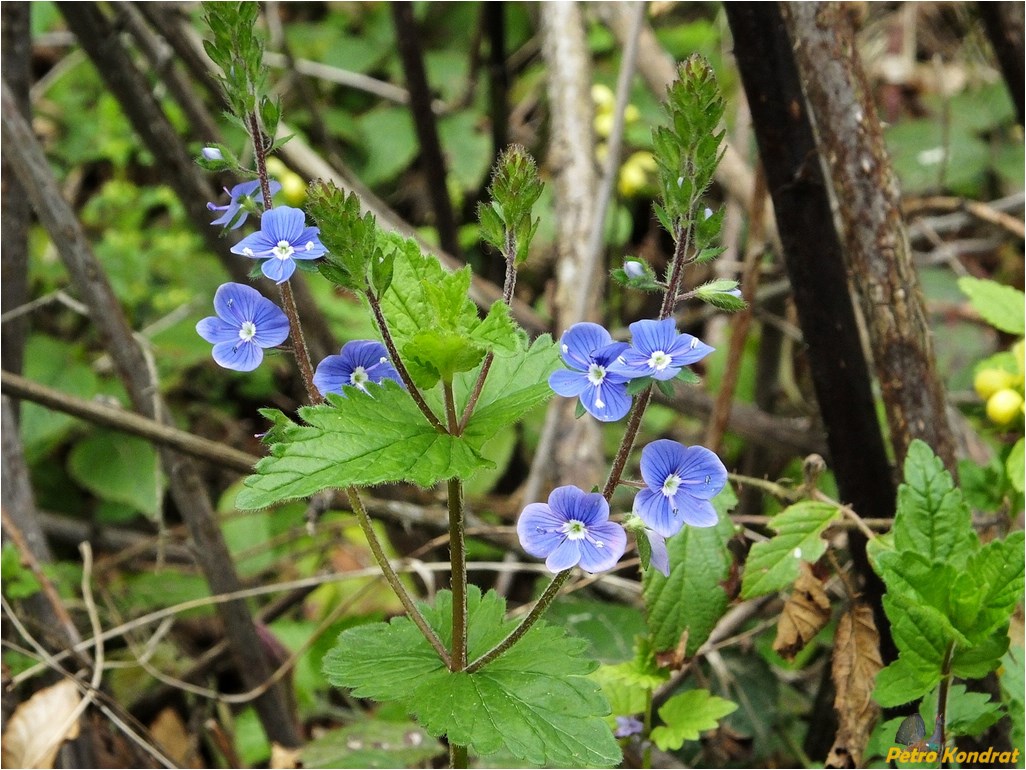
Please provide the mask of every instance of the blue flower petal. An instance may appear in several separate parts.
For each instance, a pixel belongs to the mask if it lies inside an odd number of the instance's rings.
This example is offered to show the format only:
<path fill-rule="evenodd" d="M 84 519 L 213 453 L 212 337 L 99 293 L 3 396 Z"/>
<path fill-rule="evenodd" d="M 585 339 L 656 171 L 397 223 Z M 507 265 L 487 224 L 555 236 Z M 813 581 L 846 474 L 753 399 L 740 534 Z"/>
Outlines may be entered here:
<path fill-rule="evenodd" d="M 642 531 L 648 539 L 651 551 L 650 560 L 650 566 L 668 577 L 670 572 L 668 552 L 665 539 L 662 535 L 651 529 L 646 528 Z"/>
<path fill-rule="evenodd" d="M 671 537 L 680 531 L 686 521 L 679 515 L 675 516 L 669 500 L 661 492 L 648 488 L 640 491 L 634 499 L 633 511 L 644 521 L 646 525 L 665 538 Z"/>
<path fill-rule="evenodd" d="M 219 286 L 215 293 L 213 304 L 216 314 L 226 321 L 235 325 L 237 331 L 245 321 L 253 321 L 256 310 L 261 300 L 268 301 L 255 289 L 247 285 L 229 282 Z"/>
<path fill-rule="evenodd" d="M 246 372 L 256 369 L 263 360 L 263 350 L 257 345 L 237 338 L 235 341 L 221 342 L 214 345 L 213 350 L 213 357 L 216 363 L 224 368 Z"/>
<path fill-rule="evenodd" d="M 560 348 L 563 359 L 567 365 L 573 368 L 586 371 L 592 360 L 592 352 L 613 342 L 609 332 L 598 324 L 587 322 L 583 322 L 572 325 L 560 338 Z"/>
<path fill-rule="evenodd" d="M 652 320 L 643 320 L 633 323 L 629 326 L 632 336 L 632 346 L 647 358 L 655 351 L 661 351 L 666 352 L 673 344 L 677 336 L 675 320 L 671 318 L 660 321 Z"/>
<path fill-rule="evenodd" d="M 319 228 L 315 227 L 306 227 L 293 243 L 293 245 L 296 250 L 292 257 L 295 259 L 315 259 L 324 255 L 328 251 L 319 240 Z"/>
<path fill-rule="evenodd" d="M 588 527 L 602 523 L 608 520 L 609 514 L 609 504 L 600 493 L 586 493 L 576 486 L 568 485 L 556 488 L 549 495 L 548 504 L 555 513 L 562 517 L 563 521 L 574 520 L 583 522 Z"/>
<path fill-rule="evenodd" d="M 642 476 L 646 484 L 650 487 L 657 490 L 661 489 L 666 479 L 672 474 L 678 474 L 685 459 L 685 447 L 678 442 L 667 439 L 660 439 L 647 444 L 642 451 L 640 466 Z"/>
<path fill-rule="evenodd" d="M 261 230 L 249 234 L 229 249 L 232 253 L 252 258 L 267 258 L 271 253 L 271 249 L 275 247 L 277 242 L 270 239 L 265 231 Z M 269 212 L 264 217 L 268 216 Z"/>
<path fill-rule="evenodd" d="M 565 369 L 561 369 L 552 373 L 549 378 L 549 386 L 558 395 L 566 397 L 578 397 L 586 390 L 592 386 L 583 372 Z"/>
<path fill-rule="evenodd" d="M 196 324 L 196 332 L 206 341 L 210 343 L 216 343 L 233 341 L 239 338 L 239 327 L 227 322 L 217 317 L 206 317 Z"/>
<path fill-rule="evenodd" d="M 261 266 L 261 270 L 265 276 L 279 284 L 283 283 L 291 277 L 296 268 L 294 260 L 290 258 L 286 259 L 280 259 L 273 257 L 263 262 Z"/>
<path fill-rule="evenodd" d="M 342 389 L 342 384 L 350 384 L 349 379 L 352 373 L 352 368 L 348 367 L 341 355 L 330 355 L 321 361 L 316 368 L 313 379 L 314 384 L 323 397 L 332 392 L 345 395 Z"/>
<path fill-rule="evenodd" d="M 718 516 L 711 502 L 688 495 L 679 493 L 675 497 L 678 507 L 678 515 L 687 525 L 704 528 L 716 526 L 718 520 Z"/>
<path fill-rule="evenodd" d="M 716 454 L 704 447 L 698 446 L 692 446 L 684 450 L 681 464 L 678 472 L 682 479 L 681 489 L 697 499 L 708 500 L 716 496 L 723 488 L 727 480 L 727 470 Z"/>
<path fill-rule="evenodd" d="M 517 522 L 517 534 L 522 547 L 528 554 L 537 558 L 545 558 L 555 550 L 566 538 L 561 529 L 565 522 L 564 518 L 552 510 L 548 504 L 542 503 L 531 503 L 524 508 Z"/>
<path fill-rule="evenodd" d="M 552 572 L 557 573 L 570 568 L 578 564 L 581 559 L 581 544 L 584 540 L 576 540 L 564 539 L 549 555 L 546 559 L 546 567 Z"/>
<path fill-rule="evenodd" d="M 305 214 L 301 209 L 284 206 L 280 206 L 269 210 L 264 213 L 261 220 L 261 229 L 274 244 L 284 241 L 296 246 L 305 229 Z"/>
<path fill-rule="evenodd" d="M 612 383 L 605 381 L 601 385 L 588 387 L 580 395 L 580 399 L 586 410 L 597 419 L 604 422 L 610 422 L 618 420 L 625 416 L 631 407 L 631 398 L 627 394 L 626 385 L 622 383 Z"/>
<path fill-rule="evenodd" d="M 627 538 L 623 527 L 616 523 L 608 521 L 588 527 L 589 537 L 577 541 L 580 553 L 579 562 L 580 567 L 590 573 L 594 573 L 606 571 L 614 567 L 625 551 Z"/>
<path fill-rule="evenodd" d="M 273 347 L 281 344 L 288 338 L 290 331 L 288 319 L 284 312 L 268 299 L 262 298 L 263 302 L 258 306 L 252 319 L 257 331 L 252 340 L 258 345 L 264 348 Z"/>
<path fill-rule="evenodd" d="M 698 362 L 716 350 L 696 337 L 688 334 L 680 334 L 675 342 L 666 352 L 670 354 L 673 360 L 673 364 L 680 367 Z"/>

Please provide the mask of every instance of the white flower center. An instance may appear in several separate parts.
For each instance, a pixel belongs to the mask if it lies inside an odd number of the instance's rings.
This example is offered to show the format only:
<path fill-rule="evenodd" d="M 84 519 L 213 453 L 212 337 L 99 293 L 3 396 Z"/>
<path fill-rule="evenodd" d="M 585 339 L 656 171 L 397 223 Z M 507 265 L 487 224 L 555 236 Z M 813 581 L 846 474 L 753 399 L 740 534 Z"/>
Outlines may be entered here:
<path fill-rule="evenodd" d="M 350 384 L 361 387 L 369 380 L 369 376 L 363 366 L 357 366 L 350 376 Z"/>
<path fill-rule="evenodd" d="M 250 342 L 256 334 L 257 330 L 255 324 L 249 320 L 242 323 L 239 332 L 239 338 L 245 342 Z"/>
<path fill-rule="evenodd" d="M 588 381 L 594 386 L 598 386 L 601 385 L 606 375 L 606 371 L 605 368 L 597 364 L 591 364 L 588 369 L 587 376 Z"/>
<path fill-rule="evenodd" d="M 661 490 L 664 495 L 669 498 L 674 496 L 682 482 L 682 478 L 676 474 L 671 474 L 665 479 Z"/>
<path fill-rule="evenodd" d="M 271 250 L 272 255 L 279 260 L 285 260 L 290 259 L 295 252 L 294 248 L 287 240 L 281 240 Z"/>
<path fill-rule="evenodd" d="M 661 371 L 671 364 L 671 357 L 662 350 L 654 351 L 647 362 L 649 367 L 657 371 Z"/>
<path fill-rule="evenodd" d="M 587 527 L 582 521 L 570 519 L 561 526 L 561 532 L 570 540 L 579 540 L 586 539 L 590 542 L 597 548 L 604 548 L 604 542 L 596 539 L 589 534 Z"/>

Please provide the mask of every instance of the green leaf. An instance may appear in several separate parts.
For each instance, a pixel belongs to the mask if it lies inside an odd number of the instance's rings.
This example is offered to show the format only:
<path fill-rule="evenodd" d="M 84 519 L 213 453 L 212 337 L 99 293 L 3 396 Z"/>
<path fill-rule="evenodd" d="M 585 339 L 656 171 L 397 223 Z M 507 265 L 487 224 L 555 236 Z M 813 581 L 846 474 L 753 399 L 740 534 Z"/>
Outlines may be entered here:
<path fill-rule="evenodd" d="M 506 429 L 534 407 L 549 400 L 554 393 L 548 385 L 548 377 L 559 365 L 558 347 L 548 335 L 541 335 L 529 348 L 508 356 L 499 354 L 494 359 L 474 412 L 463 435 L 477 447 L 501 430 Z M 454 381 L 454 389 L 458 410 L 463 410 L 479 373 L 475 371 L 457 375 Z"/>
<path fill-rule="evenodd" d="M 1024 686 L 1024 648 L 1020 644 L 1009 649 L 1001 660 L 1000 681 L 1002 700 L 1011 719 L 1012 727 L 1010 738 L 1013 746 L 1024 746 L 1024 704 L 1026 704 L 1026 686 Z"/>
<path fill-rule="evenodd" d="M 27 598 L 41 590 L 41 586 L 35 576 L 29 568 L 22 564 L 20 553 L 12 542 L 3 543 L 0 559 L 0 576 L 2 576 L 3 592 L 8 598 L 14 600 Z"/>
<path fill-rule="evenodd" d="M 143 439 L 111 431 L 98 431 L 76 444 L 69 456 L 69 472 L 78 483 L 103 499 L 127 505 L 153 518 L 160 512 L 164 486 L 156 451 L 151 444 Z"/>
<path fill-rule="evenodd" d="M 907 657 L 899 654 L 899 658 L 877 673 L 873 699 L 884 708 L 894 707 L 915 700 L 933 689 L 940 680 L 939 668 L 935 673 L 933 667 L 926 667 L 910 661 Z"/>
<path fill-rule="evenodd" d="M 1001 702 L 991 701 L 989 693 L 981 692 L 968 692 L 964 684 L 955 684 L 950 687 L 948 696 L 947 721 L 947 733 L 951 736 L 978 736 L 995 723 L 1005 714 Z"/>
<path fill-rule="evenodd" d="M 439 432 L 428 424 L 408 393 L 392 380 L 386 380 L 380 386 L 368 387 L 368 392 L 346 386 L 344 396 L 329 394 L 327 404 L 301 408 L 299 414 L 307 424 L 279 428 L 284 439 L 272 446 L 272 455 L 260 461 L 237 498 L 236 505 L 241 509 L 261 508 L 283 500 L 311 495 L 323 489 L 371 485 L 384 482 L 407 481 L 426 487 L 442 479 L 470 475 L 476 468 L 492 466 L 478 451 L 481 443 Z"/>
<path fill-rule="evenodd" d="M 738 707 L 736 703 L 713 695 L 707 690 L 690 690 L 671 697 L 658 712 L 665 724 L 652 730 L 651 737 L 655 744 L 664 751 L 671 751 L 679 749 L 685 741 L 694 741 L 699 739 L 702 732 L 716 728 L 722 718 L 734 712 Z"/>
<path fill-rule="evenodd" d="M 893 530 L 895 548 L 899 551 L 912 551 L 923 555 L 932 560 L 944 561 L 959 569 L 964 565 L 969 555 L 978 548 L 978 540 L 971 526 L 971 512 L 942 462 L 925 442 L 917 439 L 911 443 L 904 465 L 905 483 L 899 487 L 897 509 Z"/>
<path fill-rule="evenodd" d="M 719 517 L 717 526 L 709 528 L 685 527 L 667 542 L 671 574 L 667 577 L 655 570 L 646 570 L 643 580 L 643 592 L 652 645 L 656 651 L 677 649 L 682 633 L 688 632 L 685 654 L 692 657 L 706 640 L 729 605 L 729 598 L 722 585 L 730 575 L 734 560 L 726 544 L 734 536 L 734 526 L 726 514 L 738 502 L 729 483 L 713 501 Z M 700 597 L 700 600 L 689 600 L 685 597 Z"/>
<path fill-rule="evenodd" d="M 331 730 L 316 738 L 303 746 L 301 755 L 304 767 L 331 768 L 385 768 L 426 766 L 430 764 L 430 760 L 444 752 L 443 747 L 416 724 L 405 722 L 388 722 L 377 719 L 363 719 L 341 728 Z"/>
<path fill-rule="evenodd" d="M 432 735 L 446 735 L 450 741 L 483 755 L 503 749 L 532 764 L 569 767 L 614 766 L 620 761 L 620 750 L 602 717 L 610 711 L 596 683 L 587 676 L 596 666 L 580 656 L 584 642 L 567 638 L 560 629 L 538 623 L 510 651 L 473 674 L 449 672 L 410 619 L 403 617 L 384 623 L 361 626 L 344 632 L 324 661 L 325 675 L 334 686 L 353 688 L 353 696 L 400 703 Z M 480 656 L 515 627 L 516 621 L 504 620 L 505 603 L 494 591 L 482 597 L 479 588 L 468 587 L 468 650 L 470 659 Z M 451 592 L 438 593 L 435 608 L 423 606 L 425 617 L 446 644 L 451 640 Z"/>
<path fill-rule="evenodd" d="M 821 558 L 827 546 L 820 536 L 828 526 L 840 518 L 840 511 L 831 504 L 812 501 L 802 501 L 792 505 L 772 518 L 769 526 L 778 533 L 769 540 L 755 544 L 750 550 L 742 579 L 742 597 L 746 599 L 783 590 L 798 578 L 800 561 L 814 562 Z"/>
<path fill-rule="evenodd" d="M 474 303 L 467 297 L 472 275 L 469 267 L 453 272 L 445 271 L 436 258 L 422 253 L 416 243 L 395 234 L 381 234 L 379 242 L 383 256 L 394 259 L 390 288 L 379 299 L 397 347 L 410 363 L 410 374 L 419 386 L 430 389 L 440 377 L 447 379 L 456 373 L 468 371 L 477 365 L 488 350 L 515 351 L 520 346 L 517 331 L 503 303 L 495 303 L 484 320 L 479 319 Z"/>
<path fill-rule="evenodd" d="M 1026 322 L 1023 317 L 1026 313 L 1026 294 L 1015 288 L 989 280 L 966 276 L 958 279 L 958 286 L 969 298 L 975 310 L 990 324 L 1000 330 L 1018 336 L 1026 335 Z"/>

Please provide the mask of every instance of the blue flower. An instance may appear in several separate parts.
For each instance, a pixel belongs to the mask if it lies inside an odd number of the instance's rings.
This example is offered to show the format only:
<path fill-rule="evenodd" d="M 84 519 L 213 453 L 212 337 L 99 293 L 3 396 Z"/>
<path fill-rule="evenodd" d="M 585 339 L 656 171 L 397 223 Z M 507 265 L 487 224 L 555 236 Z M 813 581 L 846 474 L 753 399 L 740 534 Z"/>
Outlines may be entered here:
<path fill-rule="evenodd" d="M 230 229 L 236 229 L 242 225 L 248 217 L 250 211 L 258 205 L 262 205 L 262 196 L 252 197 L 260 190 L 260 180 L 253 180 L 236 185 L 230 190 L 223 188 L 230 197 L 230 202 L 226 205 L 219 206 L 211 202 L 206 203 L 208 210 L 224 212 L 221 216 L 211 222 L 211 225 L 230 226 Z M 280 183 L 272 180 L 269 185 L 272 196 L 281 189 Z M 207 148 L 202 152 L 207 158 Z M 239 215 L 237 221 L 232 221 Z"/>
<path fill-rule="evenodd" d="M 635 717 L 631 716 L 617 716 L 615 719 L 617 725 L 613 735 L 618 738 L 622 738 L 641 733 L 644 728 L 643 723 Z"/>
<path fill-rule="evenodd" d="M 622 364 L 616 368 L 618 372 L 630 378 L 649 376 L 657 380 L 670 380 L 677 376 L 683 367 L 701 360 L 715 349 L 688 334 L 678 334 L 673 318 L 660 321 L 644 320 L 631 324 L 632 344 L 621 356 Z"/>
<path fill-rule="evenodd" d="M 231 252 L 252 258 L 265 260 L 260 267 L 264 275 L 279 284 L 289 279 L 296 267 L 294 259 L 315 259 L 326 253 L 326 248 L 318 241 L 319 228 L 305 226 L 305 215 L 301 209 L 281 206 L 265 212 L 261 219 L 261 230 L 251 234 L 231 248 Z"/>
<path fill-rule="evenodd" d="M 640 464 L 642 476 L 647 487 L 639 492 L 635 499 L 633 509 L 646 525 L 663 537 L 672 537 L 686 524 L 698 527 L 711 527 L 717 523 L 717 515 L 710 501 L 726 484 L 727 472 L 721 461 L 712 451 L 700 446 L 687 447 L 675 441 L 663 439 L 648 444 L 643 450 Z"/>
<path fill-rule="evenodd" d="M 625 343 L 615 343 L 606 329 L 596 324 L 584 322 L 576 324 L 566 331 L 561 338 L 562 359 L 570 369 L 558 370 L 549 377 L 549 385 L 557 394 L 567 397 L 578 397 L 586 410 L 600 421 L 615 421 L 623 417 L 629 411 L 631 403 L 626 384 L 629 377 L 611 369 L 619 357 L 629 346 Z"/>
<path fill-rule="evenodd" d="M 397 372 L 388 359 L 386 348 L 379 342 L 366 340 L 348 342 L 344 345 L 339 354 L 326 357 L 317 367 L 313 380 L 320 393 L 326 396 L 330 391 L 345 396 L 343 385 L 355 386 L 367 393 L 366 382 L 379 383 L 386 378 L 402 383 Z"/>
<path fill-rule="evenodd" d="M 579 564 L 586 572 L 594 573 L 612 569 L 626 549 L 626 533 L 619 524 L 609 521 L 609 505 L 600 493 L 586 493 L 575 486 L 563 486 L 552 491 L 546 503 L 531 503 L 524 508 L 517 523 L 518 536 L 523 549 L 532 556 L 546 559 L 546 567 L 555 574 Z"/>
<path fill-rule="evenodd" d="M 205 340 L 213 344 L 213 359 L 222 367 L 238 371 L 253 371 L 263 360 L 263 349 L 281 344 L 289 335 L 289 323 L 283 311 L 253 288 L 242 284 L 227 283 L 220 286 L 215 293 L 214 306 L 217 317 L 206 317 L 196 325 L 197 333 Z"/>

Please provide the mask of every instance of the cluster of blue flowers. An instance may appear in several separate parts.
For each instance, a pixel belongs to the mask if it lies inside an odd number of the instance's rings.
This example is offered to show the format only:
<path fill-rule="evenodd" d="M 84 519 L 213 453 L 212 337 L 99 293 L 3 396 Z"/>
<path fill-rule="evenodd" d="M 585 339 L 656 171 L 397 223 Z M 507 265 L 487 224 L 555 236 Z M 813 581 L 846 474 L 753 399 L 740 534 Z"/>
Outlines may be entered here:
<path fill-rule="evenodd" d="M 614 342 L 606 329 L 594 323 L 578 323 L 566 331 L 560 341 L 562 358 L 569 368 L 552 373 L 548 384 L 559 395 L 579 398 L 585 410 L 601 421 L 615 421 L 626 415 L 632 405 L 627 383 L 634 379 L 671 380 L 686 366 L 702 359 L 714 349 L 689 334 L 679 334 L 672 318 L 661 321 L 645 320 L 631 324 L 632 344 Z M 728 476 L 724 465 L 712 451 L 700 446 L 686 447 L 678 442 L 664 439 L 652 442 L 643 449 L 640 464 L 645 487 L 636 496 L 632 511 L 645 525 L 637 530 L 648 538 L 652 565 L 664 574 L 670 573 L 666 541 L 685 526 L 710 527 L 717 523 L 717 515 L 710 501 L 723 489 Z M 553 491 L 546 503 L 531 503 L 522 511 L 517 527 L 520 541 L 527 554 L 546 559 L 547 568 L 555 572 L 578 565 L 590 573 L 608 570 L 618 562 L 626 547 L 626 535 L 622 526 L 609 520 L 609 505 L 600 493 L 587 494 L 575 486 L 564 486 Z"/>
<path fill-rule="evenodd" d="M 196 325 L 197 334 L 213 345 L 213 359 L 222 367 L 238 371 L 252 371 L 263 361 L 264 349 L 282 344 L 290 334 L 288 318 L 280 308 L 251 287 L 236 283 L 226 283 L 219 287 L 214 298 L 215 316 L 205 318 Z M 279 284 L 290 279 L 296 268 L 296 260 L 312 260 L 324 255 L 327 251 L 319 239 L 319 228 L 306 226 L 305 214 L 300 209 L 282 206 L 262 213 L 260 230 L 248 235 L 231 248 L 232 253 L 261 260 L 261 273 Z M 401 380 L 389 360 L 384 346 L 377 341 L 361 340 L 346 343 L 338 355 L 329 356 L 317 366 L 313 382 L 323 396 L 332 392 L 344 395 L 343 386 L 354 386 L 367 393 L 366 382 L 379 383 L 384 379 Z M 259 179 L 235 185 L 229 192 L 229 204 L 208 203 L 208 210 L 222 214 L 210 224 L 237 230 L 251 214 L 260 210 Z M 282 188 L 279 182 L 271 181 L 269 186 L 272 196 Z M 203 156 L 210 158 L 207 148 Z"/>

